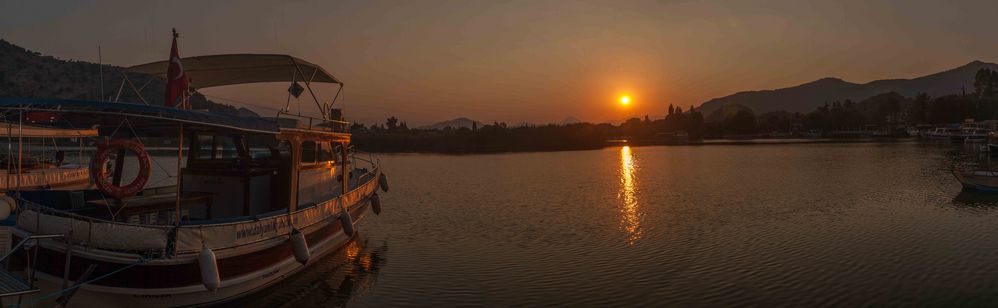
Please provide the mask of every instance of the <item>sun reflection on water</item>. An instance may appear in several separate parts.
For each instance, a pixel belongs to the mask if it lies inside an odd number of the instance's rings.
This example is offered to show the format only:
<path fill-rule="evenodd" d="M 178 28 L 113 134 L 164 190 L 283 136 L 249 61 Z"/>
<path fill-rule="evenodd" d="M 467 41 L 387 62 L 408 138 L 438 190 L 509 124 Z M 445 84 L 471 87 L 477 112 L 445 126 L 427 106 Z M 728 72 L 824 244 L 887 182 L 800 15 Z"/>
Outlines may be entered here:
<path fill-rule="evenodd" d="M 620 176 L 620 188 L 617 196 L 621 201 L 621 216 L 620 223 L 625 232 L 629 233 L 628 242 L 631 245 L 641 238 L 642 234 L 641 227 L 641 215 L 636 196 L 637 192 L 636 181 L 637 180 L 635 175 L 637 167 L 636 161 L 629 146 L 625 146 L 621 148 L 621 165 L 619 170 Z"/>

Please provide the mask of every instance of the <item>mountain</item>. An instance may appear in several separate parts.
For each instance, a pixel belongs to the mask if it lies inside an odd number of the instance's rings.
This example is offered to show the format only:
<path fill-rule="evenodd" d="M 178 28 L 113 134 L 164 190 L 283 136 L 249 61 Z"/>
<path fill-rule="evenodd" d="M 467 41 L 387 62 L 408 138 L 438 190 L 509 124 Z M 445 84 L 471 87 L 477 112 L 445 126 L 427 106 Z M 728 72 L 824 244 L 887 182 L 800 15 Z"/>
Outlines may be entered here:
<path fill-rule="evenodd" d="M 566 118 L 559 123 L 557 124 L 563 125 L 580 123 L 582 122 L 578 119 L 572 116 L 570 116 Z"/>
<path fill-rule="evenodd" d="M 472 128 L 473 124 L 477 124 L 478 127 L 482 127 L 484 125 L 480 122 L 476 121 L 463 117 L 436 123 L 435 124 L 418 127 L 418 129 L 443 129 L 449 126 L 450 127 L 455 129 L 464 127 L 468 128 Z"/>
<path fill-rule="evenodd" d="M 101 66 L 90 62 L 59 59 L 26 49 L 0 39 L 0 98 L 43 98 L 101 100 Z M 141 98 L 126 84 L 121 88 L 119 102 L 142 103 L 143 98 L 150 105 L 163 105 L 165 88 L 165 80 L 148 75 L 133 73 L 125 73 L 135 86 L 142 89 Z M 123 81 L 123 68 L 104 64 L 103 69 L 103 92 L 105 100 L 114 100 Z M 193 109 L 206 109 L 210 111 L 233 114 L 239 112 L 235 107 L 210 101 L 200 94 L 195 92 L 190 99 Z"/>
<path fill-rule="evenodd" d="M 849 99 L 857 102 L 881 93 L 896 92 L 904 96 L 911 97 L 923 92 L 933 97 L 955 94 L 965 91 L 973 91 L 973 84 L 977 71 L 983 68 L 998 70 L 998 64 L 974 61 L 965 65 L 945 71 L 912 79 L 895 79 L 877 80 L 862 84 L 853 83 L 836 78 L 825 78 L 792 87 L 770 90 L 740 92 L 724 97 L 712 99 L 702 104 L 699 110 L 707 116 L 722 106 L 736 104 L 749 108 L 757 114 L 773 111 L 809 112 L 827 102 Z"/>

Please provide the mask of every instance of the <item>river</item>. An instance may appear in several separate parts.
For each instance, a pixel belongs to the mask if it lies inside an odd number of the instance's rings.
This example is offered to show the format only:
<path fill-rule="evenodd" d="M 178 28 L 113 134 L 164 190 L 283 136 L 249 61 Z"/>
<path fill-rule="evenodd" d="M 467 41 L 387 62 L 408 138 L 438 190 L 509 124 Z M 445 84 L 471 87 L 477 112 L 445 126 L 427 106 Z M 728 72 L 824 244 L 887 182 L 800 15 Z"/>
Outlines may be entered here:
<path fill-rule="evenodd" d="M 380 155 L 392 189 L 381 196 L 385 211 L 379 216 L 369 215 L 360 224 L 357 239 L 307 272 L 243 301 L 252 307 L 332 306 L 373 307 L 414 305 L 471 306 L 719 306 L 749 305 L 802 306 L 909 305 L 994 305 L 998 295 L 998 195 L 962 192 L 949 170 L 961 150 L 952 147 L 911 142 L 892 143 L 680 146 L 674 147 L 619 147 L 588 151 L 453 156 L 412 154 Z"/>

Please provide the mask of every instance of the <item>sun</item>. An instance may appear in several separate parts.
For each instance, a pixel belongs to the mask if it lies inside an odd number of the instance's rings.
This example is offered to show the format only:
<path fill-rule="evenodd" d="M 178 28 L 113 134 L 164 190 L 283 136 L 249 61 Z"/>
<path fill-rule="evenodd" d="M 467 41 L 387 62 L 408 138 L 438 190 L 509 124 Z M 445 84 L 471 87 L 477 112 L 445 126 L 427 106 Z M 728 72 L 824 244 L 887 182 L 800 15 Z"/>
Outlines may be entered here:
<path fill-rule="evenodd" d="M 631 98 L 627 95 L 623 95 L 625 96 L 621 96 L 619 100 L 620 104 L 624 106 L 629 105 L 631 102 Z"/>

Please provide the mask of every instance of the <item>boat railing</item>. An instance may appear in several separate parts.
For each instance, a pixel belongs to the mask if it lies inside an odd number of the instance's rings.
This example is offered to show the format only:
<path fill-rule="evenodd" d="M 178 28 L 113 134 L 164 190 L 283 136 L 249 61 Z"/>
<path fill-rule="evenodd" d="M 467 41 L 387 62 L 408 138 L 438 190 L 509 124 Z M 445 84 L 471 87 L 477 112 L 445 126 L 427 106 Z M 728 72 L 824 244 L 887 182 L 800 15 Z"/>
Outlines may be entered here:
<path fill-rule="evenodd" d="M 51 208 L 22 198 L 18 198 L 19 207 L 16 227 L 34 234 L 61 234 L 71 243 L 95 248 L 132 253 L 149 256 L 161 254 L 165 251 L 170 233 L 175 226 L 134 224 L 125 222 L 112 221 L 78 214 L 58 209 Z"/>
<path fill-rule="evenodd" d="M 316 130 L 341 133 L 349 133 L 350 126 L 350 122 L 346 121 L 335 120 L 318 118 L 304 115 L 288 113 L 282 110 L 277 113 L 276 118 L 279 124 L 281 118 L 291 119 L 301 121 L 305 129 L 312 130 Z"/>
<path fill-rule="evenodd" d="M 358 204 L 377 189 L 378 166 L 375 159 L 354 153 L 354 167 L 360 162 L 369 163 L 371 168 L 362 174 L 354 175 L 353 179 L 364 179 L 344 194 L 311 207 L 300 209 L 290 213 L 286 212 L 264 217 L 255 217 L 237 221 L 206 224 L 159 225 L 137 224 L 109 220 L 76 214 L 65 210 L 51 208 L 23 198 L 16 197 L 19 201 L 17 227 L 31 234 L 63 234 L 69 243 L 86 247 L 150 257 L 197 253 L 203 245 L 218 249 L 230 248 L 278 238 L 290 234 L 292 228 L 303 228 L 330 219 L 336 219 L 341 213 L 341 204 Z"/>

